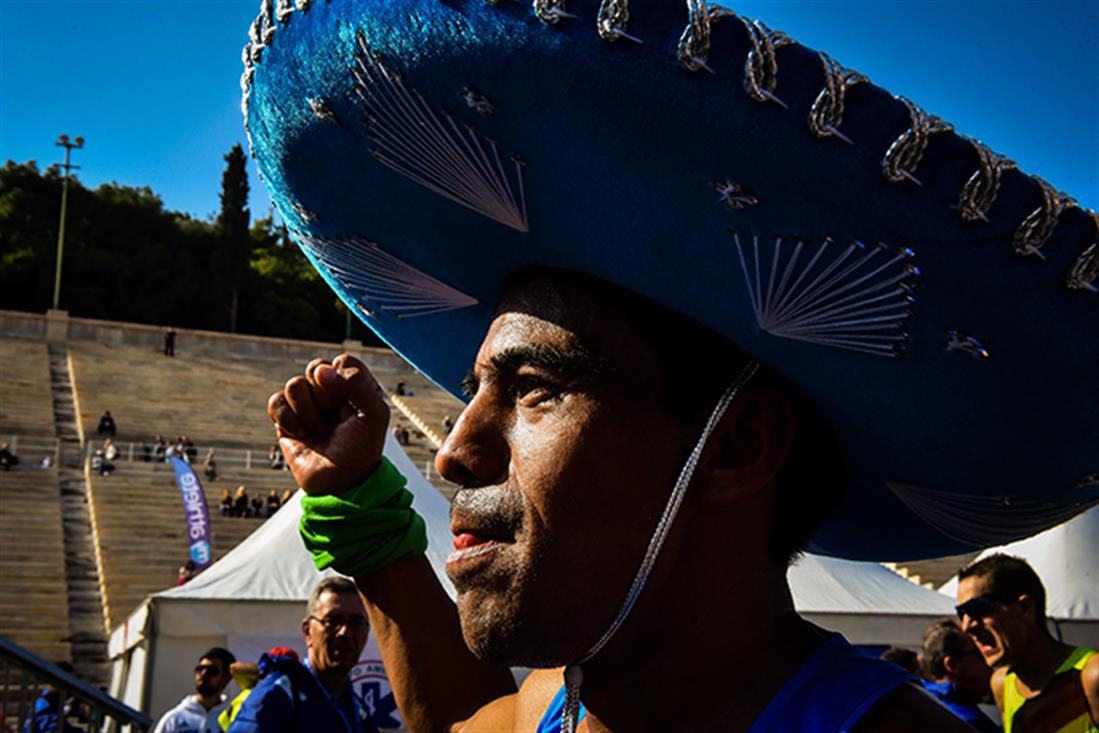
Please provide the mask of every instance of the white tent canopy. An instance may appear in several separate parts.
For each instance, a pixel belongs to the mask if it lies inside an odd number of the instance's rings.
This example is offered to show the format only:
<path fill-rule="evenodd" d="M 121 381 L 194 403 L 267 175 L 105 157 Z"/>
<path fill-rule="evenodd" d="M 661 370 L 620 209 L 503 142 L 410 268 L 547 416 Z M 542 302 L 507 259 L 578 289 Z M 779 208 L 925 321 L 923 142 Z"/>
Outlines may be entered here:
<path fill-rule="evenodd" d="M 1099 648 L 1099 507 L 1094 507 L 1069 521 L 1024 540 L 983 551 L 978 560 L 998 552 L 1026 559 L 1042 580 L 1047 594 L 1047 617 L 1051 620 L 1054 633 L 1068 643 Z M 958 581 L 956 576 L 940 587 L 940 592 L 953 599 L 956 593 Z"/>
<path fill-rule="evenodd" d="M 308 594 L 321 576 L 302 547 L 297 528 L 300 512 L 300 493 L 235 549 L 186 585 L 152 595 L 112 634 L 108 651 L 113 665 L 112 693 L 134 707 L 158 716 L 193 689 L 191 668 L 198 655 L 211 646 L 226 646 L 241 659 L 255 659 L 268 647 L 281 644 L 303 650 L 299 627 Z M 952 612 L 952 603 L 944 596 L 911 583 L 878 564 L 806 555 L 789 572 L 795 606 L 809 619 L 826 628 L 843 632 L 854 644 L 918 646 L 924 630 L 935 620 Z M 448 592 L 454 592 L 443 570 L 451 543 L 448 504 L 419 472 L 390 435 L 384 453 L 407 478 L 416 509 L 425 517 L 429 538 L 428 558 Z M 363 663 L 375 678 L 381 673 L 378 653 L 371 643 L 364 652 Z"/>
<path fill-rule="evenodd" d="M 151 595 L 111 635 L 108 652 L 112 663 L 111 693 L 133 707 L 157 716 L 176 704 L 183 695 L 193 692 L 192 666 L 203 651 L 214 646 L 226 647 L 241 659 L 255 660 L 268 648 L 278 645 L 292 647 L 304 654 L 300 624 L 308 594 L 325 573 L 318 572 L 302 546 L 298 531 L 301 491 L 233 550 L 185 585 Z M 428 557 L 445 587 L 453 596 L 453 588 L 442 570 L 451 543 L 448 502 L 425 479 L 392 436 L 387 435 L 384 454 L 408 478 L 408 489 L 414 494 L 414 507 L 425 519 L 429 542 Z M 366 677 L 374 679 L 381 662 L 372 641 L 363 652 L 362 668 Z"/>
<path fill-rule="evenodd" d="M 953 603 L 940 594 L 910 582 L 877 563 L 852 561 L 807 554 L 791 568 L 788 576 L 795 606 L 802 615 L 822 627 L 841 632 L 853 643 L 867 645 L 891 645 L 917 647 L 921 644 L 924 632 L 934 622 L 953 613 Z"/>

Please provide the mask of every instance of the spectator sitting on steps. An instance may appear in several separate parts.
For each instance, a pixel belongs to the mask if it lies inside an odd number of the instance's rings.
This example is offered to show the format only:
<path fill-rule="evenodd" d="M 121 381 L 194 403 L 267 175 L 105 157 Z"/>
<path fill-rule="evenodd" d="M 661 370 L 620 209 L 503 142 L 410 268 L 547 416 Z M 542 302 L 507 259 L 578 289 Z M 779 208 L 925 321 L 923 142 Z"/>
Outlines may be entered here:
<path fill-rule="evenodd" d="M 243 483 L 238 487 L 234 495 L 232 516 L 243 517 L 248 516 L 249 508 L 249 501 L 247 491 Z"/>
<path fill-rule="evenodd" d="M 285 467 L 285 462 L 284 457 L 277 443 L 273 443 L 270 449 L 268 456 L 269 464 L 272 469 L 281 469 Z"/>
<path fill-rule="evenodd" d="M 194 444 L 187 435 L 184 434 L 179 437 L 179 443 L 182 447 L 184 453 L 186 457 L 185 459 L 189 464 L 193 463 L 197 457 L 197 450 Z"/>
<path fill-rule="evenodd" d="M 203 465 L 204 473 L 207 480 L 212 481 L 216 480 L 218 475 L 217 468 L 217 463 L 215 457 L 214 449 L 210 448 L 205 457 Z"/>
<path fill-rule="evenodd" d="M 153 449 L 153 457 L 155 461 L 161 462 L 167 460 L 166 452 L 167 448 L 166 442 L 162 435 L 156 434 Z"/>
<path fill-rule="evenodd" d="M 112 437 L 116 435 L 117 429 L 116 423 L 109 410 L 108 409 L 100 418 L 97 425 L 97 435 L 108 435 Z"/>
<path fill-rule="evenodd" d="M 104 439 L 103 447 L 104 457 L 106 461 L 110 462 L 118 459 L 119 453 L 118 449 L 110 438 Z"/>
<path fill-rule="evenodd" d="M 281 505 L 281 502 L 275 489 L 271 489 L 268 494 L 266 500 L 266 515 L 268 518 L 272 516 L 277 512 Z"/>
<path fill-rule="evenodd" d="M 177 586 L 182 586 L 198 574 L 198 570 L 193 560 L 188 559 L 185 564 L 179 568 L 177 580 Z"/>
<path fill-rule="evenodd" d="M 114 470 L 114 466 L 106 460 L 102 449 L 97 449 L 92 457 L 91 470 L 101 476 L 107 476 Z"/>
<path fill-rule="evenodd" d="M 11 467 L 18 465 L 19 461 L 18 457 L 10 450 L 8 443 L 0 444 L 0 466 L 5 472 L 10 471 Z"/>
<path fill-rule="evenodd" d="M 264 518 L 264 498 L 258 495 L 250 500 L 250 516 L 256 518 Z"/>
<path fill-rule="evenodd" d="M 222 491 L 220 496 L 219 505 L 221 515 L 228 516 L 233 513 L 234 503 L 230 490 L 227 488 Z"/>

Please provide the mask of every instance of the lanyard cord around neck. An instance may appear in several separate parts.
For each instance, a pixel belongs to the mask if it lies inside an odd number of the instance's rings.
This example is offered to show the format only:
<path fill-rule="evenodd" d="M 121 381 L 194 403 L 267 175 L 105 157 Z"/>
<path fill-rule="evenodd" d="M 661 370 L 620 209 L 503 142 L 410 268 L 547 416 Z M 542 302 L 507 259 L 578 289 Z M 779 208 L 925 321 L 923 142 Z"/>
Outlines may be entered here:
<path fill-rule="evenodd" d="M 343 723 L 349 733 L 357 733 L 358 729 L 349 721 L 337 698 L 331 693 L 320 679 L 315 673 L 308 661 L 304 665 L 309 671 L 315 682 L 325 696 L 331 706 L 339 716 Z M 352 691 L 352 708 L 357 714 L 355 702 Z"/>
<path fill-rule="evenodd" d="M 759 363 L 751 359 L 745 366 L 735 380 L 725 391 L 712 412 L 695 446 L 684 465 L 654 532 L 631 587 L 616 617 L 602 636 L 581 658 L 566 667 L 564 674 L 566 689 L 566 696 L 562 722 L 562 733 L 575 733 L 578 720 L 581 687 L 583 680 L 582 664 L 594 657 L 611 639 L 628 616 L 641 593 L 654 566 L 684 498 L 686 491 L 707 441 L 738 392 L 752 377 L 758 369 Z"/>

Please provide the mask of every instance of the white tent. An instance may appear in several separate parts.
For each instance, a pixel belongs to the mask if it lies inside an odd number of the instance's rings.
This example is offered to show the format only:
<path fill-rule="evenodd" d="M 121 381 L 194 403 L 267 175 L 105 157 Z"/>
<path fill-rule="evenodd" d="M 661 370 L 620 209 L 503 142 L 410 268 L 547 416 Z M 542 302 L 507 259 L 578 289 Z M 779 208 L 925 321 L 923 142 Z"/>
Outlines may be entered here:
<path fill-rule="evenodd" d="M 1099 648 L 1099 507 L 1094 507 L 1069 521 L 1024 540 L 983 551 L 978 560 L 994 553 L 1003 553 L 1023 558 L 1032 566 L 1042 580 L 1047 593 L 1047 616 L 1050 620 L 1053 633 L 1067 643 Z M 942 593 L 954 599 L 958 583 L 956 575 L 939 589 Z"/>
<path fill-rule="evenodd" d="M 295 497 L 235 548 L 186 585 L 151 595 L 111 635 L 108 651 L 112 666 L 111 694 L 137 709 L 157 717 L 193 690 L 192 666 L 203 651 L 213 646 L 225 646 L 239 658 L 254 661 L 270 646 L 288 646 L 305 654 L 300 629 L 306 598 L 323 574 L 315 569 L 298 536 L 301 491 Z M 450 594 L 454 591 L 442 570 L 451 542 L 448 502 L 430 485 L 390 434 L 383 453 L 407 477 L 416 510 L 425 518 L 429 540 L 428 557 Z M 365 686 L 375 696 L 388 689 L 372 637 L 352 678 L 358 680 L 357 693 Z"/>
<path fill-rule="evenodd" d="M 796 608 L 804 617 L 825 628 L 841 632 L 853 643 L 863 645 L 919 647 L 924 633 L 933 622 L 953 614 L 953 603 L 940 594 L 910 582 L 877 563 L 852 561 L 807 554 L 790 570 L 788 577 Z"/>
<path fill-rule="evenodd" d="M 191 665 L 206 647 L 224 645 L 241 659 L 256 659 L 262 651 L 277 644 L 303 650 L 299 628 L 307 595 L 321 576 L 302 548 L 297 533 L 301 493 L 237 547 L 187 585 L 151 595 L 112 635 L 108 651 L 113 667 L 111 692 L 131 706 L 158 716 L 193 688 Z M 795 606 L 812 621 L 826 628 L 843 632 L 854 644 L 918 646 L 924 631 L 935 620 L 952 612 L 952 602 L 941 594 L 919 587 L 877 564 L 806 555 L 789 572 Z M 408 478 L 416 509 L 425 517 L 429 538 L 428 558 L 447 589 L 454 592 L 442 569 L 451 543 L 447 502 L 430 486 L 390 436 L 384 453 Z M 377 682 L 384 675 L 376 649 L 371 643 L 364 652 L 361 678 Z"/>

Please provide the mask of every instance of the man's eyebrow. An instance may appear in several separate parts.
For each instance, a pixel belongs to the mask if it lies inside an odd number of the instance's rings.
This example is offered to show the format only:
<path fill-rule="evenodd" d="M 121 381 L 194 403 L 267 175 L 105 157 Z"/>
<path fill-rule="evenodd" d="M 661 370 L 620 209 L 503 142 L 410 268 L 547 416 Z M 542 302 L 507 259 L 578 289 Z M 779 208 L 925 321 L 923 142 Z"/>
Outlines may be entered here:
<path fill-rule="evenodd" d="M 492 356 L 486 370 L 497 376 L 514 374 L 521 366 L 531 366 L 540 367 L 554 372 L 565 378 L 572 378 L 582 376 L 597 376 L 611 370 L 610 360 L 594 353 L 580 344 L 576 343 L 563 348 L 546 344 L 527 344 L 511 346 Z M 480 381 L 471 369 L 461 381 L 462 390 L 468 396 L 475 394 Z"/>

